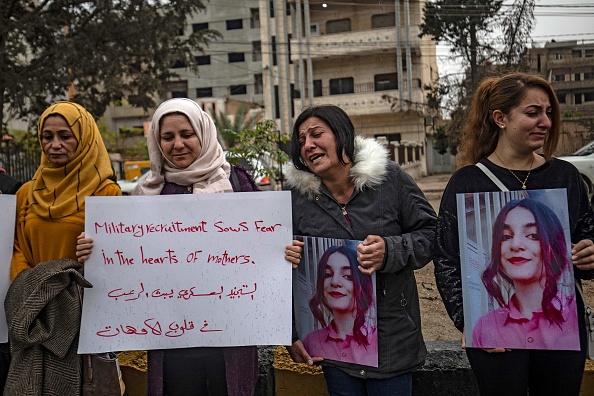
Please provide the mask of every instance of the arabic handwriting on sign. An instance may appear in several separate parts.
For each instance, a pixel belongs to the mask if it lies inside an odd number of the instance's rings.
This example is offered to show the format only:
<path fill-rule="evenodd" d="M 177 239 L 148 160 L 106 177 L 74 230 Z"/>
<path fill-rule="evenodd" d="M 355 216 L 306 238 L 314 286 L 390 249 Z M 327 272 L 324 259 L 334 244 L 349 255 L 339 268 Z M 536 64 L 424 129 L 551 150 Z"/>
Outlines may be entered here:
<path fill-rule="evenodd" d="M 133 289 L 128 292 L 123 292 L 123 288 L 118 288 L 113 290 L 108 293 L 108 297 L 113 298 L 117 301 L 120 298 L 125 297 L 123 301 L 131 301 L 139 299 L 144 292 L 144 285 L 141 281 L 140 286 L 141 286 L 141 290 L 137 292 Z M 132 295 L 136 294 L 136 296 Z"/>
<path fill-rule="evenodd" d="M 153 318 L 149 318 L 144 321 L 145 326 L 147 326 L 151 331 L 153 335 L 157 335 L 158 336 L 162 335 L 162 330 L 161 326 L 159 322 Z"/>
<path fill-rule="evenodd" d="M 223 292 L 223 286 L 221 286 L 220 289 L 220 291 L 216 292 L 217 291 L 213 291 L 206 293 L 195 293 L 194 291 L 195 287 L 193 287 L 189 289 L 191 298 L 192 297 L 196 297 L 215 296 L 220 296 Z"/>
<path fill-rule="evenodd" d="M 111 326 L 105 326 L 105 329 L 97 332 L 96 334 L 99 336 L 104 337 L 113 337 L 118 335 L 119 333 L 119 328 L 116 327 L 114 330 L 118 332 L 112 333 L 112 329 Z"/>
<path fill-rule="evenodd" d="M 165 336 L 170 337 L 179 337 L 183 335 L 187 331 L 192 330 L 194 329 L 194 325 L 192 321 L 188 321 L 184 319 L 184 321 L 181 325 L 175 322 L 172 322 L 169 326 L 169 331 L 165 333 Z"/>
<path fill-rule="evenodd" d="M 144 327 L 137 328 L 136 326 L 119 324 L 117 327 L 107 326 L 102 330 L 96 332 L 96 335 L 102 337 L 114 337 L 121 334 L 130 335 L 144 335 L 164 336 L 172 338 L 182 337 L 186 332 L 196 329 L 193 321 L 185 319 L 180 323 L 174 321 L 169 324 L 168 329 L 164 334 L 160 322 L 154 318 L 149 318 L 144 321 Z M 218 329 L 208 329 L 208 323 L 205 319 L 203 325 L 199 331 L 203 333 L 206 332 L 221 332 L 224 330 Z"/>
<path fill-rule="evenodd" d="M 250 295 L 250 296 L 253 301 L 254 297 L 253 295 L 257 290 L 257 285 L 255 282 L 253 290 L 249 291 L 248 289 L 248 285 L 242 285 L 239 289 L 236 287 L 233 288 L 227 296 L 231 298 L 231 299 L 238 298 L 245 295 Z"/>
<path fill-rule="evenodd" d="M 206 329 L 207 326 L 208 328 L 208 323 L 205 319 L 204 322 L 204 324 L 200 330 L 200 332 L 220 332 L 224 330 L 214 329 Z"/>

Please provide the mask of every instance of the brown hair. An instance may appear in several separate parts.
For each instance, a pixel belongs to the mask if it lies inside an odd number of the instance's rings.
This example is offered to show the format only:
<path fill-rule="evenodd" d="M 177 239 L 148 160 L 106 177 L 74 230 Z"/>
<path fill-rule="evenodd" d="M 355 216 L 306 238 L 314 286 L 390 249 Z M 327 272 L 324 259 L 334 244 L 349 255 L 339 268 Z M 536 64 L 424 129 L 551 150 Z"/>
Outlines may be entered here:
<path fill-rule="evenodd" d="M 545 158 L 550 160 L 555 150 L 561 133 L 560 110 L 556 94 L 550 84 L 542 77 L 530 74 L 516 72 L 497 77 L 492 77 L 484 79 L 476 90 L 462 132 L 460 150 L 462 165 L 474 164 L 494 152 L 498 142 L 499 134 L 499 128 L 493 119 L 493 111 L 498 110 L 505 114 L 509 114 L 509 112 L 520 104 L 529 89 L 538 88 L 542 89 L 548 94 L 551 105 L 551 127 L 546 135 L 542 150 Z"/>

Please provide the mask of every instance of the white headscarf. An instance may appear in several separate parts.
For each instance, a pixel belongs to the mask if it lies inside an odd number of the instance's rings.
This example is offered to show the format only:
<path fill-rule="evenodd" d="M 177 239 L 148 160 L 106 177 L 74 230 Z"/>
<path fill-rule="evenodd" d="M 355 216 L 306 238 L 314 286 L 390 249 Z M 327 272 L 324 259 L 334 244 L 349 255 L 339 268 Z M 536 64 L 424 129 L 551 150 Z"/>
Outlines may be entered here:
<path fill-rule="evenodd" d="M 174 98 L 164 102 L 158 107 L 153 116 L 147 138 L 147 143 L 151 168 L 151 174 L 135 188 L 133 195 L 159 195 L 166 181 L 185 186 L 192 186 L 193 194 L 204 193 L 229 192 L 233 191 L 229 178 L 230 172 L 230 164 L 225 160 L 223 150 L 218 142 L 216 128 L 212 119 L 196 102 L 185 98 Z M 191 165 L 182 169 L 178 168 L 165 158 L 160 143 L 160 132 L 159 128 L 160 120 L 166 115 L 171 113 L 181 113 L 187 116 L 195 132 L 199 138 L 202 146 L 200 155 Z"/>

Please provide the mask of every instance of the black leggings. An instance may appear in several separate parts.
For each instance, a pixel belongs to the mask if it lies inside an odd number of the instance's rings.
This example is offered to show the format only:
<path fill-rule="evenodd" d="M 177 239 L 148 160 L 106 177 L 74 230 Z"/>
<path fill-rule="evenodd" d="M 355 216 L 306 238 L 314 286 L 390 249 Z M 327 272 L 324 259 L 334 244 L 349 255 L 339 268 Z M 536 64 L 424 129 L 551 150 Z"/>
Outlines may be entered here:
<path fill-rule="evenodd" d="M 579 396 L 585 363 L 585 352 L 579 351 L 523 350 L 513 350 L 500 353 L 490 353 L 478 348 L 467 348 L 466 352 L 477 381 L 481 396 L 491 395 L 496 396 L 525 396 L 529 393 L 536 396 L 546 395 L 557 396 L 562 395 L 573 396 Z"/>
<path fill-rule="evenodd" d="M 193 349 L 175 350 L 170 350 L 166 351 L 163 362 L 164 388 L 164 395 L 169 396 L 223 396 L 227 395 L 226 375 L 223 348 L 191 348 Z M 189 351 L 196 352 L 194 357 Z"/>

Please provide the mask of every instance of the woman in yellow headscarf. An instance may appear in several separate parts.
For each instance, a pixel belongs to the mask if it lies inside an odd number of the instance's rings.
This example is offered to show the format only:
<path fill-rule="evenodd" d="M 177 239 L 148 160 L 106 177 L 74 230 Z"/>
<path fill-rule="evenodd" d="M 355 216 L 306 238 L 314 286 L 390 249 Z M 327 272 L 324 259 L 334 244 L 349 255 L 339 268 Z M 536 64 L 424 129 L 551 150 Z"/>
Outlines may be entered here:
<path fill-rule="evenodd" d="M 38 126 L 38 136 L 43 152 L 40 165 L 31 181 L 24 184 L 17 192 L 17 220 L 13 255 L 11 265 L 11 281 L 24 269 L 31 268 L 42 262 L 65 258 L 77 259 L 76 252 L 77 237 L 84 231 L 84 220 L 85 198 L 89 196 L 112 196 L 121 195 L 109 157 L 93 117 L 80 105 L 70 102 L 57 102 L 45 110 L 40 118 Z"/>

